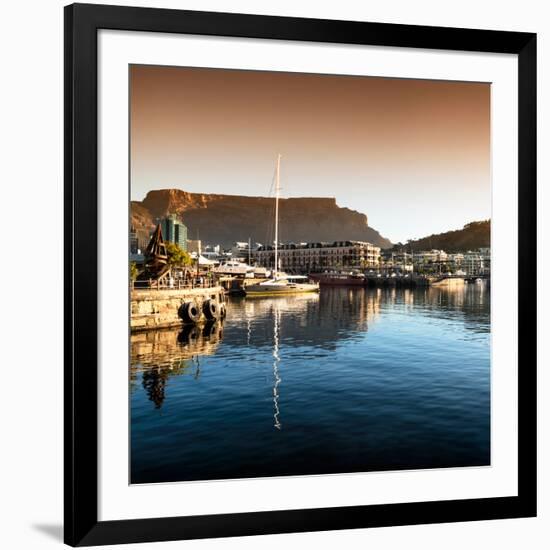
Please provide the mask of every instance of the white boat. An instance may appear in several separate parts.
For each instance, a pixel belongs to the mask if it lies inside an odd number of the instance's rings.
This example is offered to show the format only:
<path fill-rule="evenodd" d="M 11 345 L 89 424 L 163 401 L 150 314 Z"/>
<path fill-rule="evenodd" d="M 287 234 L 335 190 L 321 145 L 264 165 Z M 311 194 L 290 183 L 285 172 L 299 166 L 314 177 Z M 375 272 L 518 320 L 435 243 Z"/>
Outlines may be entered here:
<path fill-rule="evenodd" d="M 267 268 L 260 266 L 254 266 L 253 269 L 254 277 L 257 278 L 267 278 L 271 276 L 271 270 L 270 272 Z"/>
<path fill-rule="evenodd" d="M 273 278 L 254 284 L 245 286 L 244 290 L 247 296 L 266 296 L 283 295 L 310 292 L 319 292 L 319 283 L 310 283 L 308 277 L 296 275 L 288 275 L 277 271 L 277 277 Z"/>
<path fill-rule="evenodd" d="M 243 262 L 236 260 L 228 260 L 220 265 L 213 268 L 212 270 L 214 273 L 240 276 L 249 277 L 253 277 L 254 275 L 255 268 Z"/>
<path fill-rule="evenodd" d="M 279 154 L 277 160 L 275 194 L 275 220 L 274 267 L 271 278 L 256 284 L 246 285 L 244 289 L 246 296 L 264 296 L 283 295 L 310 292 L 319 292 L 319 282 L 310 282 L 307 276 L 292 276 L 278 271 L 278 248 L 279 208 L 280 176 L 280 165 L 281 155 Z"/>

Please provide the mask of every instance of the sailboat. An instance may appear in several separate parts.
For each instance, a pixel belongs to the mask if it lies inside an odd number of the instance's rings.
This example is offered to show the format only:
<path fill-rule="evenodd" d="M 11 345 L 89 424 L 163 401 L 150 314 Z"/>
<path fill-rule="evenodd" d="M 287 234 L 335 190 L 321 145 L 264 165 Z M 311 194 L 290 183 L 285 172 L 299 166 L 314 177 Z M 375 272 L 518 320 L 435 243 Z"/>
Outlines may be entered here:
<path fill-rule="evenodd" d="M 244 289 L 246 296 L 268 296 L 294 294 L 319 291 L 319 282 L 310 282 L 307 276 L 289 275 L 283 272 L 279 271 L 278 253 L 279 213 L 280 171 L 281 154 L 277 158 L 275 190 L 275 240 L 274 247 L 275 255 L 274 267 L 271 278 L 256 284 L 248 285 Z"/>

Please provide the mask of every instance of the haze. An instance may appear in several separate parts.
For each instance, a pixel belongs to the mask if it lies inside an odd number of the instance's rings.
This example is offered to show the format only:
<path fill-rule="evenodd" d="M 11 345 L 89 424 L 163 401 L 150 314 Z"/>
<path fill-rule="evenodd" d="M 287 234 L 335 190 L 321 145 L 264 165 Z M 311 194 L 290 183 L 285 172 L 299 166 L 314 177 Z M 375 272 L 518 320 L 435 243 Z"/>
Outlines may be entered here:
<path fill-rule="evenodd" d="M 258 196 L 268 196 L 278 152 L 282 154 L 282 196 L 293 197 L 307 196 L 336 197 L 338 204 L 367 214 L 370 225 L 394 243 L 458 228 L 471 221 L 491 218 L 490 146 L 490 84 L 475 83 L 170 67 L 130 66 L 131 127 L 131 199 L 140 201 L 150 189 L 177 188 L 192 192 Z"/>

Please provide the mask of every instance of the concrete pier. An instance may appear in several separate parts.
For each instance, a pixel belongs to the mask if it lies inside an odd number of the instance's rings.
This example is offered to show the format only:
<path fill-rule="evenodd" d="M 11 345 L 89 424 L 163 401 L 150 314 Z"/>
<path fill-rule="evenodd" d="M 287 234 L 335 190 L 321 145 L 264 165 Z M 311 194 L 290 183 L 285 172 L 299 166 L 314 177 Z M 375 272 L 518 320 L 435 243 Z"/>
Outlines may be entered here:
<path fill-rule="evenodd" d="M 462 276 L 446 275 L 415 275 L 388 277 L 374 277 L 366 275 L 367 286 L 376 288 L 383 287 L 403 287 L 407 288 L 422 287 L 437 287 L 456 288 L 464 285 L 466 279 Z"/>
<path fill-rule="evenodd" d="M 174 290 L 164 289 L 160 290 L 152 289 L 135 289 L 131 291 L 130 302 L 131 306 L 130 327 L 132 332 L 153 329 L 172 327 L 184 324 L 192 324 L 203 323 L 211 319 L 212 312 L 219 317 L 224 315 L 225 303 L 224 289 L 220 286 L 215 287 Z M 196 319 L 191 320 L 186 313 L 189 308 L 189 304 L 193 305 L 193 309 L 196 310 Z M 208 308 L 210 300 L 214 304 L 210 310 Z"/>

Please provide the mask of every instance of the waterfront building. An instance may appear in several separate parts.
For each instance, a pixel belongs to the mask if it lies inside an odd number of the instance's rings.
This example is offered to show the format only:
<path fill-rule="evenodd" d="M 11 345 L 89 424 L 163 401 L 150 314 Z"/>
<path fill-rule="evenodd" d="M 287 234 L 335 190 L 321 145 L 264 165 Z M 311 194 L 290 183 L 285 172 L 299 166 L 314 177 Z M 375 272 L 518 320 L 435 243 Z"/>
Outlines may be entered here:
<path fill-rule="evenodd" d="M 222 247 L 220 244 L 212 245 L 208 244 L 204 246 L 204 251 L 215 253 L 219 255 L 223 252 Z"/>
<path fill-rule="evenodd" d="M 451 253 L 453 254 L 448 254 L 447 258 L 448 260 L 448 264 L 454 268 L 456 270 L 461 270 L 463 266 L 464 260 L 464 254 L 462 253 Z"/>
<path fill-rule="evenodd" d="M 239 259 L 247 261 L 252 260 L 252 253 L 259 248 L 261 244 L 248 241 L 246 242 L 234 242 L 231 249 L 231 257 L 235 259 Z"/>
<path fill-rule="evenodd" d="M 134 263 L 139 267 L 143 267 L 145 259 L 143 252 L 147 246 L 141 248 L 138 233 L 133 225 L 131 226 L 129 239 L 130 247 L 129 253 L 130 262 Z"/>
<path fill-rule="evenodd" d="M 440 272 L 443 270 L 447 271 L 449 268 L 449 255 L 443 250 L 431 249 L 433 250 L 414 252 L 413 257 L 414 271 L 422 273 L 423 272 Z"/>
<path fill-rule="evenodd" d="M 250 251 L 249 241 L 245 242 L 234 242 L 231 249 L 231 254 L 232 258 L 248 259 Z"/>
<path fill-rule="evenodd" d="M 195 254 L 200 255 L 202 254 L 202 244 L 201 240 L 197 239 L 195 240 L 187 239 L 187 252 L 191 254 Z"/>
<path fill-rule="evenodd" d="M 152 235 L 146 230 L 144 229 L 137 229 L 133 226 L 131 226 L 129 238 L 129 242 L 130 254 L 134 254 L 142 255 L 146 248 Z"/>
<path fill-rule="evenodd" d="M 187 228 L 179 218 L 177 215 L 173 214 L 162 219 L 161 224 L 162 234 L 165 242 L 171 242 L 177 244 L 182 250 L 187 251 Z"/>
<path fill-rule="evenodd" d="M 138 244 L 138 240 L 136 230 L 133 225 L 131 226 L 129 239 L 130 253 L 134 255 L 139 253 L 138 252 L 139 249 Z"/>
<path fill-rule="evenodd" d="M 384 251 L 381 262 L 381 270 L 389 271 L 404 273 L 412 271 L 420 273 L 430 273 L 434 274 L 448 272 L 471 276 L 486 275 L 490 274 L 490 248 L 486 247 L 474 251 L 450 253 L 436 249 L 411 253 L 388 251 Z"/>
<path fill-rule="evenodd" d="M 387 271 L 391 271 L 403 273 L 413 272 L 413 253 L 389 251 L 385 251 L 382 256 L 381 263 L 381 268 Z"/>
<path fill-rule="evenodd" d="M 279 269 L 294 272 L 309 272 L 322 271 L 328 269 L 342 269 L 347 268 L 362 269 L 366 268 L 379 269 L 381 248 L 370 243 L 359 241 L 337 241 L 332 243 L 319 242 L 315 243 L 287 243 L 278 246 L 279 264 Z M 273 267 L 274 259 L 274 246 L 261 246 L 256 250 L 252 252 L 252 256 L 260 266 Z"/>
<path fill-rule="evenodd" d="M 471 276 L 482 275 L 486 275 L 490 274 L 490 248 L 488 253 L 482 253 L 480 249 L 477 251 L 469 251 L 464 254 L 464 259 L 462 267 L 467 274 Z"/>
<path fill-rule="evenodd" d="M 424 251 L 414 252 L 414 264 L 432 264 L 443 263 L 448 260 L 448 254 L 442 250 L 433 249 L 428 251 Z"/>
<path fill-rule="evenodd" d="M 483 274 L 486 275 L 490 275 L 491 269 L 491 248 L 489 247 L 483 247 L 478 249 L 483 259 Z"/>
<path fill-rule="evenodd" d="M 143 267 L 145 262 L 145 258 L 144 254 L 140 253 L 130 253 L 129 260 L 134 263 L 140 268 Z"/>

